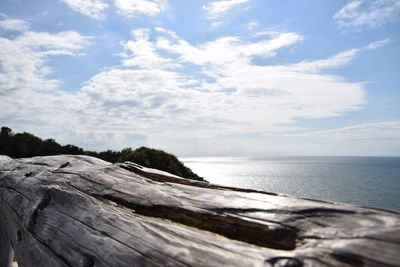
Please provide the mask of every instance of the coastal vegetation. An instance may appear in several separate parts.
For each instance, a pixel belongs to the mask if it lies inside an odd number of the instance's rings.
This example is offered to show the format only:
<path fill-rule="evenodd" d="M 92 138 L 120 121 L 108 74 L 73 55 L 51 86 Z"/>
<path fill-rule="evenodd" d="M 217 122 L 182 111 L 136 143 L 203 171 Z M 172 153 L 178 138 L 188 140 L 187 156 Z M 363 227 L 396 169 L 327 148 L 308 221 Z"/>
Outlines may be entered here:
<path fill-rule="evenodd" d="M 181 177 L 194 180 L 204 180 L 194 173 L 173 155 L 157 149 L 142 147 L 136 149 L 126 148 L 120 151 L 108 150 L 100 152 L 91 151 L 87 151 L 77 146 L 69 144 L 67 145 L 61 145 L 53 139 L 43 139 L 27 132 L 19 133 L 15 133 L 8 127 L 2 126 L 0 136 L 0 155 L 6 155 L 12 158 L 22 158 L 38 156 L 43 156 L 67 154 L 74 155 L 86 155 L 96 157 L 112 163 L 130 161 L 146 167 L 162 170 Z"/>

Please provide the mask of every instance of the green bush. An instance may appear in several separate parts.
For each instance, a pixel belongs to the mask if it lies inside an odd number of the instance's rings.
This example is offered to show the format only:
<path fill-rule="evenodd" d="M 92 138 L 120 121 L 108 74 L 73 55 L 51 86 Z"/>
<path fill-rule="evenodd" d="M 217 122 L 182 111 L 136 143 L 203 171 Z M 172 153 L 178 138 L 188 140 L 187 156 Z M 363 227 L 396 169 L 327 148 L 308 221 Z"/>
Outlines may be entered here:
<path fill-rule="evenodd" d="M 161 170 L 183 177 L 190 179 L 197 180 L 204 180 L 194 173 L 181 162 L 173 155 L 165 152 L 161 150 L 153 149 L 145 147 L 141 147 L 133 151 L 130 149 L 126 149 L 122 150 L 120 161 L 131 161 L 143 166 L 157 169 Z"/>
<path fill-rule="evenodd" d="M 86 151 L 79 147 L 72 145 L 68 145 L 62 146 L 53 139 L 48 139 L 44 140 L 29 133 L 20 133 L 14 134 L 10 128 L 2 126 L 0 136 L 0 155 L 6 155 L 15 158 L 66 154 L 79 155 L 87 155 L 95 157 L 114 163 L 119 162 L 130 161 L 146 167 L 162 170 L 184 178 L 196 180 L 204 180 L 194 173 L 181 162 L 173 155 L 160 150 L 143 147 L 133 150 L 130 148 L 126 148 L 120 151 L 107 150 L 102 152 Z"/>

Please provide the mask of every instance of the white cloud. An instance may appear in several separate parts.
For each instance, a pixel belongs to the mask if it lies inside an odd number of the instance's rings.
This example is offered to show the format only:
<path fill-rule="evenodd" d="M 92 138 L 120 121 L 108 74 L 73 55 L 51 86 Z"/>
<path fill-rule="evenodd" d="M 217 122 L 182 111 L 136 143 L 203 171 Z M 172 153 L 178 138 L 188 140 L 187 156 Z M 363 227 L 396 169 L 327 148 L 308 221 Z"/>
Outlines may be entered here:
<path fill-rule="evenodd" d="M 21 125 L 38 127 L 45 131 L 49 128 L 59 128 L 60 124 L 64 127 L 68 127 L 72 125 L 79 125 L 79 118 L 77 110 L 78 104 L 74 96 L 58 89 L 59 81 L 51 77 L 52 70 L 48 63 L 51 58 L 56 55 L 67 55 L 74 56 L 79 54 L 90 43 L 88 38 L 80 35 L 75 32 L 62 32 L 54 34 L 41 32 L 25 31 L 14 37 L 8 37 L 0 36 L 0 45 L 2 48 L 0 51 L 0 96 L 2 104 L 2 110 L 0 115 L 2 123 L 9 123 L 12 125 Z"/>
<path fill-rule="evenodd" d="M 292 64 L 282 65 L 257 65 L 252 62 L 254 58 L 266 58 L 274 56 L 282 49 L 302 40 L 302 37 L 294 33 L 283 33 L 256 41 L 245 41 L 238 37 L 232 36 L 220 38 L 213 41 L 197 45 L 193 45 L 167 30 L 157 29 L 156 31 L 142 30 L 134 31 L 133 40 L 124 43 L 123 65 L 132 69 L 117 67 L 102 72 L 93 77 L 81 90 L 80 97 L 87 102 L 92 114 L 102 118 L 111 112 L 115 115 L 108 119 L 117 125 L 124 125 L 131 119 L 131 124 L 153 134 L 180 134 L 186 136 L 194 136 L 198 135 L 211 136 L 221 131 L 232 134 L 239 134 L 245 132 L 268 132 L 286 128 L 298 118 L 323 118 L 337 116 L 349 111 L 360 109 L 364 104 L 363 84 L 346 82 L 342 77 L 319 74 L 320 70 L 329 66 L 345 64 L 334 58 L 341 58 L 340 54 L 327 60 L 322 65 L 323 60 L 308 63 L 313 67 Z M 337 62 L 328 63 L 329 60 Z"/>
<path fill-rule="evenodd" d="M 258 31 L 253 34 L 254 36 L 258 36 L 273 37 L 278 36 L 281 32 L 274 30 L 266 30 L 264 31 Z"/>
<path fill-rule="evenodd" d="M 246 3 L 252 0 L 216 0 L 210 2 L 203 6 L 203 8 L 208 14 L 210 18 L 215 18 L 225 14 L 226 13 L 231 10 L 238 6 Z"/>
<path fill-rule="evenodd" d="M 393 41 L 387 38 L 382 40 L 381 40 L 370 43 L 366 48 L 366 50 L 374 50 L 382 47 L 392 42 Z"/>
<path fill-rule="evenodd" d="M 19 46 L 30 50 L 35 52 L 42 57 L 53 55 L 69 55 L 71 56 L 76 55 L 85 47 L 90 44 L 90 37 L 81 36 L 80 34 L 74 31 L 66 31 L 53 34 L 48 33 L 44 32 L 39 32 L 27 31 L 15 39 L 15 43 Z"/>
<path fill-rule="evenodd" d="M 376 28 L 392 22 L 397 21 L 400 17 L 400 1 L 396 0 L 350 0 L 344 7 L 335 14 L 333 18 L 337 25 L 341 28 L 345 28 L 355 30 L 360 30 L 364 28 Z"/>
<path fill-rule="evenodd" d="M 26 21 L 19 19 L 10 18 L 6 18 L 2 20 L 0 20 L 0 28 L 6 31 L 15 31 L 17 32 L 21 31 L 25 31 L 29 29 L 29 25 Z"/>
<path fill-rule="evenodd" d="M 343 140 L 343 139 L 363 142 L 367 140 L 370 141 L 400 141 L 400 122 L 396 121 L 386 121 L 384 122 L 380 122 L 361 124 L 354 125 L 341 128 L 321 131 L 308 132 L 302 135 L 304 136 L 313 137 L 317 137 L 326 138 L 330 140 Z"/>
<path fill-rule="evenodd" d="M 350 50 L 344 51 L 326 59 L 317 60 L 306 62 L 302 62 L 291 65 L 292 68 L 304 71 L 313 72 L 318 72 L 323 70 L 328 69 L 339 67 L 347 64 L 356 57 L 356 56 L 360 51 L 360 49 L 352 49 Z"/>
<path fill-rule="evenodd" d="M 76 93 L 66 93 L 59 89 L 59 81 L 50 78 L 51 69 L 47 61 L 55 55 L 79 55 L 90 42 L 88 38 L 73 32 L 50 33 L 24 32 L 13 38 L 1 37 L 0 99 L 3 106 L 0 119 L 10 126 L 30 125 L 33 132 L 41 135 L 58 137 L 65 142 L 71 142 L 94 149 L 119 148 L 132 144 L 158 145 L 155 140 L 165 140 L 172 135 L 178 142 L 193 140 L 201 136 L 209 140 L 222 140 L 224 136 L 267 135 L 282 135 L 300 131 L 295 124 L 298 119 L 328 118 L 359 109 L 365 105 L 363 83 L 348 82 L 342 77 L 327 73 L 330 68 L 342 66 L 349 63 L 363 48 L 345 51 L 324 59 L 283 64 L 269 64 L 269 59 L 286 52 L 288 48 L 303 40 L 302 36 L 292 32 L 277 32 L 248 39 L 235 36 L 227 36 L 203 43 L 193 44 L 181 38 L 174 32 L 161 28 L 153 29 L 137 29 L 132 32 L 132 39 L 122 43 L 121 63 L 93 75 Z M 173 149 L 177 143 L 171 143 L 171 152 L 181 152 Z"/>
<path fill-rule="evenodd" d="M 151 133 L 163 131 L 175 130 L 185 123 L 185 112 L 187 104 L 184 100 L 189 101 L 192 96 L 190 93 L 184 90 L 187 80 L 180 74 L 165 70 L 133 69 L 114 68 L 96 74 L 80 91 L 78 97 L 86 105 L 85 112 L 92 126 L 103 125 L 108 126 L 111 124 L 115 127 Z"/>
<path fill-rule="evenodd" d="M 115 7 L 116 7 L 118 12 L 125 16 L 129 17 L 131 16 L 142 15 L 153 16 L 158 14 L 164 10 L 167 6 L 167 1 L 165 0 L 114 0 Z"/>
<path fill-rule="evenodd" d="M 250 21 L 252 22 L 248 23 L 248 30 L 250 30 L 250 31 L 259 26 L 259 23 L 256 21 Z"/>
<path fill-rule="evenodd" d="M 167 0 L 113 0 L 114 5 L 118 13 L 122 14 L 124 16 L 128 17 L 140 15 L 153 16 L 158 14 L 164 10 L 167 6 Z M 69 7 L 75 11 L 94 19 L 103 19 L 105 16 L 104 11 L 109 8 L 109 4 L 104 0 L 60 0 L 66 3 Z"/>
<path fill-rule="evenodd" d="M 374 50 L 382 47 L 390 43 L 392 41 L 389 39 L 385 39 L 373 42 L 362 48 L 352 49 L 341 52 L 331 57 L 324 59 L 311 61 L 309 62 L 305 61 L 290 65 L 294 69 L 299 69 L 304 71 L 315 72 L 319 72 L 325 70 L 339 67 L 343 66 L 347 64 L 354 59 L 355 59 L 358 54 L 363 51 Z"/>
<path fill-rule="evenodd" d="M 179 66 L 179 65 L 169 58 L 162 57 L 157 53 L 156 48 L 154 44 L 150 42 L 149 37 L 149 30 L 145 29 L 137 29 L 131 32 L 134 39 L 123 43 L 124 52 L 122 55 L 124 59 L 122 63 L 124 66 L 129 67 L 136 66 L 145 69 L 160 68 L 171 68 Z M 158 31 L 163 31 L 163 29 L 159 28 Z"/>
<path fill-rule="evenodd" d="M 181 61 L 198 65 L 208 65 L 209 67 L 213 67 L 213 71 L 217 70 L 216 66 L 229 68 L 231 66 L 225 64 L 230 63 L 234 65 L 249 62 L 255 56 L 267 57 L 274 56 L 279 49 L 290 46 L 297 42 L 302 40 L 302 36 L 295 33 L 283 33 L 272 39 L 267 39 L 257 42 L 244 42 L 238 37 L 231 36 L 227 37 L 223 37 L 210 42 L 205 43 L 198 46 L 193 46 L 183 39 L 175 38 L 176 39 L 159 38 L 157 44 L 158 48 L 174 53 L 178 54 Z"/>
<path fill-rule="evenodd" d="M 278 137 L 272 137 L 273 141 L 271 143 L 270 149 L 279 153 L 285 154 L 312 155 L 323 155 L 352 156 L 356 155 L 361 156 L 367 156 L 398 155 L 400 147 L 400 121 L 381 121 L 377 122 L 351 125 L 345 127 L 319 131 L 306 130 L 302 133 L 284 134 Z"/>
<path fill-rule="evenodd" d="M 0 43 L 2 48 L 0 51 L 0 86 L 2 90 L 18 90 L 22 88 L 29 88 L 32 90 L 54 89 L 59 82 L 55 80 L 46 78 L 51 72 L 51 68 L 45 63 L 50 56 L 61 55 L 77 55 L 85 47 L 89 44 L 89 39 L 80 35 L 75 32 L 63 32 L 52 34 L 41 32 L 36 32 L 28 31 L 22 33 L 14 39 L 0 37 Z"/>
<path fill-rule="evenodd" d="M 101 0 L 60 0 L 65 3 L 73 10 L 86 16 L 90 17 L 94 19 L 103 19 L 104 17 L 104 12 L 109 6 L 105 1 Z"/>
<path fill-rule="evenodd" d="M 234 156 L 263 157 L 267 155 L 275 156 L 279 155 L 286 156 L 290 155 L 313 156 L 317 155 L 334 156 L 372 156 L 393 155 L 397 156 L 400 148 L 400 121 L 384 121 L 378 122 L 352 125 L 340 128 L 320 131 L 315 131 L 308 129 L 299 129 L 294 127 L 290 128 L 280 129 L 276 132 L 272 132 L 260 134 L 226 135 L 223 134 L 210 137 L 199 136 L 185 137 L 174 135 L 159 137 L 151 137 L 148 141 L 153 144 L 168 151 L 177 151 L 182 155 L 190 156 L 194 154 L 204 156 L 226 156 L 230 157 Z"/>
<path fill-rule="evenodd" d="M 214 30 L 223 26 L 226 22 L 227 21 L 221 18 L 222 17 L 235 8 L 248 2 L 252 0 L 215 0 L 207 3 L 208 4 L 203 5 L 203 9 L 207 12 L 207 16 L 211 21 L 209 28 L 213 30 Z"/>
<path fill-rule="evenodd" d="M 224 25 L 224 21 L 215 21 L 211 22 L 211 23 L 209 27 L 211 30 L 214 30 L 219 28 Z"/>

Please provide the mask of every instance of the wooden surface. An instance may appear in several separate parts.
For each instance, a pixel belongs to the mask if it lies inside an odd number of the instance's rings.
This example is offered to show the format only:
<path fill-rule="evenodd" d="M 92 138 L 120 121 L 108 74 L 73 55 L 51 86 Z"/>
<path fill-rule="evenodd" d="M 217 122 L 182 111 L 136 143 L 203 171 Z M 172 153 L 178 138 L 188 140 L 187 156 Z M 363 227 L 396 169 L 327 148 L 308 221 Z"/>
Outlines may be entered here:
<path fill-rule="evenodd" d="M 162 172 L 127 163 L 114 165 L 91 157 L 65 155 L 14 160 L 0 156 L 0 234 L 0 248 L 9 240 L 12 244 L 20 267 L 57 266 L 83 267 L 98 266 L 292 266 L 400 266 L 400 216 L 398 212 L 383 211 L 313 200 L 302 199 L 269 193 L 215 186 L 204 182 L 190 181 Z M 5 259 L 8 252 L 0 251 L 0 257 Z"/>
<path fill-rule="evenodd" d="M 13 254 L 11 243 L 9 240 L 9 238 L 6 232 L 3 232 L 3 230 L 0 225 L 0 267 L 7 267 L 11 265 Z M 0 215 L 2 215 L 1 212 Z"/>

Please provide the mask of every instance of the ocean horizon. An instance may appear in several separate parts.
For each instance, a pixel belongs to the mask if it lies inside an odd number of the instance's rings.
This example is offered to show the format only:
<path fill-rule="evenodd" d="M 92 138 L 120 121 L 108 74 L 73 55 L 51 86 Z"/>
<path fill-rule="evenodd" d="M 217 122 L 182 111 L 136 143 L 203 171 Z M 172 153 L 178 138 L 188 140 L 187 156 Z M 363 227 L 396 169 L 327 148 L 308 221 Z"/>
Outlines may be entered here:
<path fill-rule="evenodd" d="M 247 158 L 243 157 L 189 157 L 181 158 L 185 165 L 211 183 L 220 185 L 252 189 L 288 195 L 296 197 L 310 198 L 342 203 L 374 208 L 400 211 L 400 157 L 354 156 L 281 156 L 279 157 Z"/>

